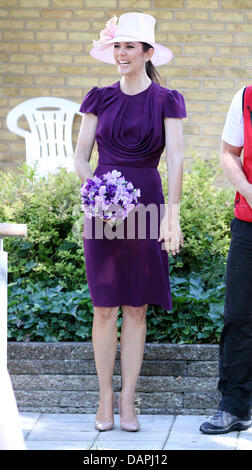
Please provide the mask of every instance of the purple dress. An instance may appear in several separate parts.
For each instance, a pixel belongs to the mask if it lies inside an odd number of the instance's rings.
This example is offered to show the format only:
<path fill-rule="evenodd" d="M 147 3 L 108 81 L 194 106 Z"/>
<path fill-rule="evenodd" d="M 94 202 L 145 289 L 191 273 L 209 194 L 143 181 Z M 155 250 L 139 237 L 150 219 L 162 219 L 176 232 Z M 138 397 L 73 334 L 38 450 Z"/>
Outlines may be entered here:
<path fill-rule="evenodd" d="M 119 81 L 111 85 L 102 88 L 94 87 L 86 94 L 80 108 L 81 113 L 94 113 L 98 118 L 96 137 L 99 155 L 98 164 L 93 174 L 98 176 L 114 169 L 120 171 L 125 178 L 141 191 L 139 202 L 146 206 L 152 203 L 160 209 L 158 216 L 158 228 L 163 216 L 161 206 L 165 204 L 162 188 L 161 178 L 157 167 L 165 145 L 164 117 L 179 118 L 186 117 L 185 103 L 183 97 L 178 91 L 166 89 L 153 81 L 146 90 L 134 95 L 128 95 L 122 92 Z M 146 235 L 144 239 L 138 236 L 138 215 L 134 214 L 136 226 L 135 238 L 131 239 L 124 235 L 124 238 L 108 239 L 105 235 L 99 239 L 85 235 L 85 224 L 91 224 L 94 230 L 94 219 L 98 219 L 103 227 L 107 224 L 97 217 L 90 219 L 84 218 L 84 233 L 83 237 L 87 279 L 93 306 L 102 307 L 109 307 L 127 305 L 137 307 L 146 304 L 158 305 L 167 310 L 172 309 L 169 275 L 168 253 L 162 247 L 162 242 L 158 242 L 158 237 L 150 236 L 150 219 L 146 213 Z M 130 214 L 122 223 L 126 235 L 127 225 L 130 219 Z"/>

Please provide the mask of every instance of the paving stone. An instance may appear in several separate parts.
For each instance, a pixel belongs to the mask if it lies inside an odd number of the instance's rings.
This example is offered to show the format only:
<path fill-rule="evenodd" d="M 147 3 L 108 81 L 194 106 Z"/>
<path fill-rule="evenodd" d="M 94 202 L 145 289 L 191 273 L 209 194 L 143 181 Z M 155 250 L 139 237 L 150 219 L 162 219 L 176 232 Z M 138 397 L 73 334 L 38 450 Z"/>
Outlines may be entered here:
<path fill-rule="evenodd" d="M 86 422 L 84 421 L 80 422 L 76 421 L 70 421 L 66 422 L 58 421 L 51 421 L 40 419 L 33 428 L 33 432 L 54 432 L 61 431 L 66 433 L 71 432 L 89 432 L 94 431 L 94 419 L 91 421 Z"/>
<path fill-rule="evenodd" d="M 164 448 L 166 450 L 207 450 L 235 450 L 237 440 L 238 432 L 233 432 L 226 435 L 206 435 L 200 432 L 199 428 L 201 424 L 206 418 L 206 416 L 177 416 L 169 436 L 169 438 Z"/>
<path fill-rule="evenodd" d="M 97 450 L 101 449 L 108 450 L 116 449 L 125 450 L 222 450 L 252 450 L 252 428 L 246 431 L 229 433 L 222 435 L 204 435 L 199 430 L 200 425 L 209 415 L 168 415 L 164 414 L 156 415 L 150 415 L 142 414 L 138 415 L 142 430 L 134 433 L 126 432 L 120 429 L 120 416 L 115 414 L 115 427 L 112 431 L 102 432 L 94 430 L 93 426 L 95 414 L 91 413 L 86 415 L 74 414 L 39 414 L 27 413 L 20 413 L 23 429 L 30 429 L 25 440 L 28 450 Z"/>
<path fill-rule="evenodd" d="M 41 414 L 38 412 L 30 413 L 22 412 L 24 413 L 19 413 L 21 424 L 22 428 L 25 430 L 31 430 L 34 426 L 35 424 L 38 420 Z"/>
<path fill-rule="evenodd" d="M 170 430 L 173 423 L 174 417 L 173 415 L 138 415 L 138 418 L 140 422 L 143 431 L 146 432 L 151 432 L 155 433 L 160 431 L 168 433 Z"/>
<path fill-rule="evenodd" d="M 252 427 L 248 429 L 248 430 L 240 432 L 237 444 L 237 450 L 252 450 Z"/>
<path fill-rule="evenodd" d="M 160 450 L 163 448 L 164 442 L 163 440 L 155 440 L 154 436 L 153 440 L 149 441 L 137 439 L 133 440 L 106 440 L 96 441 L 95 445 L 99 443 L 99 447 L 92 447 L 92 449 L 103 450 Z M 127 464 L 126 457 L 122 456 L 123 459 L 124 457 Z"/>
<path fill-rule="evenodd" d="M 46 423 L 44 424 L 50 425 L 54 424 L 58 425 L 78 424 L 87 423 L 93 422 L 95 418 L 95 414 L 57 414 L 57 418 L 55 418 L 55 414 L 47 413 L 49 414 L 43 413 L 45 414 L 41 414 L 39 419 L 37 422 L 37 424 L 41 422 Z M 23 413 L 21 413 L 22 417 Z"/>
<path fill-rule="evenodd" d="M 58 441 L 82 441 L 83 443 L 86 441 L 92 441 L 96 438 L 98 431 L 92 430 L 94 431 L 86 431 L 60 430 L 54 430 L 52 431 L 47 429 L 41 430 L 35 430 L 31 431 L 27 438 L 27 441 L 37 441 L 35 440 L 44 441 L 51 441 L 49 442 Z"/>
<path fill-rule="evenodd" d="M 69 442 L 63 441 L 52 441 L 54 442 L 46 441 L 27 441 L 25 443 L 28 451 L 29 450 L 89 450 L 91 449 L 91 445 L 88 441 L 86 444 L 81 441 L 73 441 Z"/>

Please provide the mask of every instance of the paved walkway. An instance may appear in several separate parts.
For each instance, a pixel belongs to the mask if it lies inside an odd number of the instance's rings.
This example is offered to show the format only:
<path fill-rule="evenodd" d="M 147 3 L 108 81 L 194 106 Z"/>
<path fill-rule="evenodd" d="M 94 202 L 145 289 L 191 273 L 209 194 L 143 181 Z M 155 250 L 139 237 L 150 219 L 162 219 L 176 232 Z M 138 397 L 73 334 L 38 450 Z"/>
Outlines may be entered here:
<path fill-rule="evenodd" d="M 113 450 L 213 450 L 252 450 L 252 426 L 248 431 L 234 432 L 223 435 L 210 436 L 202 434 L 199 430 L 199 426 L 207 416 L 159 415 L 138 415 L 141 426 L 140 432 L 126 432 L 121 430 L 119 424 L 119 415 L 115 415 L 115 426 L 113 430 L 104 432 L 95 431 L 93 425 L 95 414 L 53 414 L 20 412 L 27 450 Z"/>

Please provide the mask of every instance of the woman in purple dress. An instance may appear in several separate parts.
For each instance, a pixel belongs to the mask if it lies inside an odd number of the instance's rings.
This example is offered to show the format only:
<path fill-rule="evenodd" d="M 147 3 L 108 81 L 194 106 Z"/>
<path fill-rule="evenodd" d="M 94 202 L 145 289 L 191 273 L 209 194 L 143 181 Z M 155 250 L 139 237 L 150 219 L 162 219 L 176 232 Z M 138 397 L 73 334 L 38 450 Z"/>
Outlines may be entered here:
<path fill-rule="evenodd" d="M 159 305 L 168 310 L 172 308 L 169 277 L 168 253 L 177 254 L 184 243 L 179 220 L 179 206 L 182 184 L 183 161 L 182 118 L 186 116 L 184 98 L 178 91 L 166 89 L 159 84 L 157 71 L 154 66 L 167 63 L 172 57 L 172 52 L 166 47 L 156 43 L 154 35 L 155 19 L 150 15 L 132 12 L 121 15 L 117 25 L 115 16 L 106 25 L 90 54 L 97 59 L 115 65 L 122 79 L 109 86 L 92 88 L 85 96 L 80 109 L 83 115 L 75 153 L 75 168 L 82 182 L 95 175 L 99 176 L 115 169 L 121 172 L 123 176 L 142 192 L 139 201 L 145 208 L 151 204 L 158 209 L 158 234 L 155 238 L 150 232 L 152 222 L 146 210 L 146 237 L 141 239 L 134 231 L 134 237 L 127 238 L 127 224 L 133 223 L 130 215 L 121 223 L 124 228 L 124 238 L 109 238 L 104 235 L 98 238 L 85 235 L 85 224 L 94 225 L 94 219 L 98 220 L 102 228 L 108 225 L 102 219 L 92 218 L 90 222 L 85 216 L 83 237 L 87 279 L 94 309 L 92 337 L 96 367 L 100 389 L 100 399 L 94 427 L 101 431 L 112 429 L 114 424 L 113 414 L 114 398 L 112 379 L 117 348 L 117 319 L 119 307 L 122 307 L 123 321 L 120 340 L 122 385 L 119 399 L 121 428 L 128 431 L 136 431 L 141 428 L 134 407 L 135 390 L 142 363 L 146 334 L 146 311 L 149 304 Z M 169 191 L 167 205 L 164 200 L 160 175 L 157 169 L 161 154 L 166 146 Z M 95 138 L 98 146 L 99 157 L 98 164 L 93 175 L 89 162 Z"/>

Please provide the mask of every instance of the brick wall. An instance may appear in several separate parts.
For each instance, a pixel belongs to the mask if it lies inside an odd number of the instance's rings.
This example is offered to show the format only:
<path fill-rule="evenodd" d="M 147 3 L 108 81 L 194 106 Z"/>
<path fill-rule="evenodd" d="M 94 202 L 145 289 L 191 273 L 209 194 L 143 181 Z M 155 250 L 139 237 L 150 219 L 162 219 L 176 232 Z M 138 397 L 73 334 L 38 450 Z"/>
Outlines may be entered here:
<path fill-rule="evenodd" d="M 173 50 L 175 57 L 170 63 L 159 68 L 168 88 L 177 89 L 183 93 L 187 102 L 188 116 L 184 123 L 185 139 L 185 155 L 189 160 L 194 148 L 203 158 L 219 153 L 220 136 L 228 106 L 236 90 L 250 82 L 252 75 L 252 0 L 165 0 L 0 0 L 0 169 L 16 169 L 17 163 L 25 160 L 25 147 L 23 139 L 10 133 L 6 126 L 6 116 L 9 110 L 17 104 L 32 97 L 47 96 L 65 97 L 80 103 L 85 93 L 93 86 L 105 86 L 118 80 L 119 76 L 114 66 L 98 62 L 89 55 L 92 39 L 98 39 L 100 30 L 104 28 L 105 23 L 114 13 L 118 16 L 125 12 L 136 11 L 152 14 L 157 18 L 156 40 L 167 45 Z M 73 139 L 75 145 L 81 118 L 76 116 L 74 126 Z M 19 123 L 28 127 L 24 119 Z"/>

